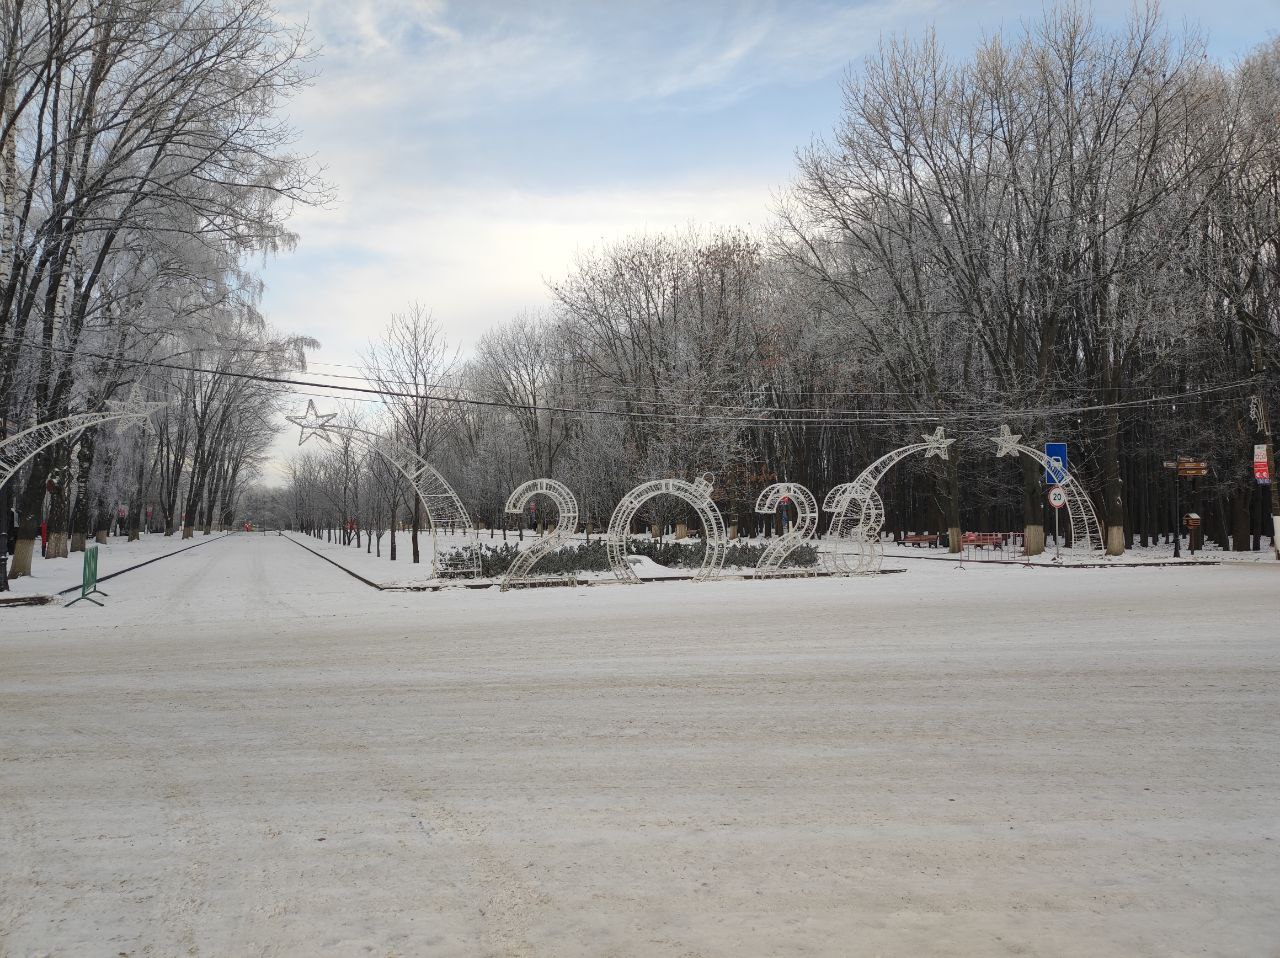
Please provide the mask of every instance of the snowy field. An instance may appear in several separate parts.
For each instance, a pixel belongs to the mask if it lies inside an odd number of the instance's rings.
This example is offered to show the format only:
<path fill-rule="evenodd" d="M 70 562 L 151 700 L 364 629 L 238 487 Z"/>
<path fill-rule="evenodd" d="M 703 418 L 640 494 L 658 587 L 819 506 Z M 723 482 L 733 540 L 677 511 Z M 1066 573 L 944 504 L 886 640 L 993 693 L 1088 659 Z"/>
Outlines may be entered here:
<path fill-rule="evenodd" d="M 906 573 L 865 579 L 620 585 L 519 592 L 378 593 L 277 536 L 234 535 L 111 581 L 107 606 L 0 608 L 0 954 L 135 955 L 1271 955 L 1280 941 L 1279 569 L 1261 562 L 1213 567 L 1067 570 L 913 562 Z"/>

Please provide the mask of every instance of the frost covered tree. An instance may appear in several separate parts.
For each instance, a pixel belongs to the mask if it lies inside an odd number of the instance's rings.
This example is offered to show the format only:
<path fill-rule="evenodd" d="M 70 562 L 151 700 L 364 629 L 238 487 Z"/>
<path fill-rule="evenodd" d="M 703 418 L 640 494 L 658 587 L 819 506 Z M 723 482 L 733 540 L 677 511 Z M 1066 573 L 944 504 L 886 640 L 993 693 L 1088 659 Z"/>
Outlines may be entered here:
<path fill-rule="evenodd" d="M 461 366 L 456 349 L 451 349 L 440 325 L 421 304 L 412 304 L 407 310 L 392 317 L 380 339 L 371 343 L 364 354 L 363 365 L 366 378 L 379 389 L 390 435 L 428 461 L 439 452 L 458 427 L 459 410 L 448 396 L 459 387 L 457 381 Z M 411 510 L 412 562 L 420 562 L 419 534 L 422 527 L 423 512 L 421 500 L 414 495 Z"/>
<path fill-rule="evenodd" d="M 279 104 L 305 80 L 303 36 L 276 23 L 270 8 L 259 0 L 116 0 L 51 4 L 6 0 L 0 4 L 0 328 L 0 430 L 96 407 L 136 377 L 136 368 L 153 360 L 154 330 L 181 327 L 191 320 L 182 301 L 210 283 L 210 255 L 221 277 L 232 276 L 243 253 L 276 250 L 292 240 L 283 224 L 294 202 L 316 199 L 322 191 L 309 166 L 289 153 L 291 131 L 278 118 Z M 14 485 L 22 518 L 14 574 L 28 572 L 46 484 L 55 490 L 50 520 L 63 536 L 71 513 L 65 502 L 72 446 L 66 442 L 42 452 Z M 76 457 L 91 469 L 94 455 Z"/>

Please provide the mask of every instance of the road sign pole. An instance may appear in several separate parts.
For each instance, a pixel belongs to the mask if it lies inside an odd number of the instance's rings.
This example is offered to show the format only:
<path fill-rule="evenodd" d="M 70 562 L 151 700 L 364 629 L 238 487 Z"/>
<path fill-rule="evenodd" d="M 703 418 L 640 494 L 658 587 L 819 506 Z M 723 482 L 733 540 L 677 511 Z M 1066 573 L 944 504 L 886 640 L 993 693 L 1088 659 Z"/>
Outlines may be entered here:
<path fill-rule="evenodd" d="M 1067 503 L 1067 497 L 1063 488 L 1056 484 L 1051 486 L 1048 492 L 1048 500 L 1053 509 L 1055 522 L 1054 523 L 1055 561 L 1060 561 L 1060 543 L 1059 514 L 1061 510 Z"/>

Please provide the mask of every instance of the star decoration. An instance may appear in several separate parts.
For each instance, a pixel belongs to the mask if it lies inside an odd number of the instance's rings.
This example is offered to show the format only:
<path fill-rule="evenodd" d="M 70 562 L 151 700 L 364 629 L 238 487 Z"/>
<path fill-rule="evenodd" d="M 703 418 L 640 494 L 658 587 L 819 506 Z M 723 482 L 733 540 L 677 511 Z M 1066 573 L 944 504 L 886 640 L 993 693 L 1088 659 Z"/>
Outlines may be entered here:
<path fill-rule="evenodd" d="M 997 444 L 996 456 L 1018 455 L 1021 436 L 1020 434 L 1012 434 L 1008 424 L 1001 424 L 999 435 L 990 439 Z"/>
<path fill-rule="evenodd" d="M 136 380 L 131 385 L 125 398 L 107 400 L 105 404 L 111 416 L 118 417 L 115 424 L 115 430 L 118 435 L 147 420 L 151 413 L 166 403 L 145 401 L 140 385 Z"/>
<path fill-rule="evenodd" d="M 138 416 L 147 414 L 149 410 L 144 400 L 138 383 L 134 382 L 130 387 L 128 393 L 124 399 L 113 399 L 107 400 L 106 405 L 112 414 L 123 416 Z"/>
<path fill-rule="evenodd" d="M 308 400 L 306 412 L 301 416 L 288 416 L 286 420 L 297 425 L 301 428 L 301 432 L 298 445 L 302 445 L 313 435 L 318 436 L 326 441 L 330 441 L 330 436 L 327 431 L 329 421 L 336 417 L 336 413 L 319 415 L 312 400 Z"/>
<path fill-rule="evenodd" d="M 939 425 L 932 434 L 924 434 L 922 438 L 927 447 L 924 453 L 925 458 L 936 456 L 944 460 L 949 460 L 948 447 L 956 441 L 955 439 L 946 439 L 944 428 Z"/>

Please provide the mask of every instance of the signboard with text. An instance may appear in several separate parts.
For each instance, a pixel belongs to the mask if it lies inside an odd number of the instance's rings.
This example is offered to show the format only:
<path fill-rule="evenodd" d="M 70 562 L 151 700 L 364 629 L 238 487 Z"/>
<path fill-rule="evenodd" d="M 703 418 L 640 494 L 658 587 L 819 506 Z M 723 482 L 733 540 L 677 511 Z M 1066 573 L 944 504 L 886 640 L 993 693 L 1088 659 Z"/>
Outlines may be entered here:
<path fill-rule="evenodd" d="M 1257 484 L 1270 484 L 1269 463 L 1266 444 L 1256 444 L 1254 448 L 1253 469 L 1254 477 Z"/>

